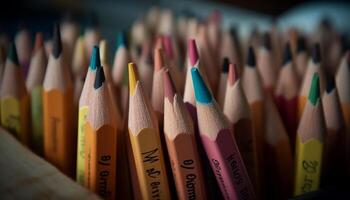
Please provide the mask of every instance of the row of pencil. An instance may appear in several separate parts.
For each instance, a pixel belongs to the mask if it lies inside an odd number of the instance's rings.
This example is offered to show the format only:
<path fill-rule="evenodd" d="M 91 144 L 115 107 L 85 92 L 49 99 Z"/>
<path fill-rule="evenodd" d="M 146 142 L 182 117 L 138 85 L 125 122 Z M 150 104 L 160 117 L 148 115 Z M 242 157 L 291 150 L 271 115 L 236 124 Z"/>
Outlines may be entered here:
<path fill-rule="evenodd" d="M 221 30 L 219 13 L 215 12 L 203 23 L 191 18 L 186 20 L 186 34 L 181 34 L 181 18 L 177 29 L 170 11 L 150 10 L 145 21 L 138 19 L 130 30 L 130 38 L 123 32 L 118 34 L 113 67 L 109 64 L 107 40 L 101 40 L 97 27 L 88 27 L 83 36 L 78 36 L 77 24 L 70 20 L 55 26 L 52 42 L 45 46 L 42 34 L 38 33 L 30 62 L 17 58 L 17 52 L 23 51 L 23 40 L 17 39 L 15 44 L 21 44 L 21 49 L 12 42 L 8 47 L 7 60 L 3 63 L 5 52 L 2 47 L 0 66 L 4 68 L 1 78 L 1 125 L 15 134 L 22 143 L 30 147 L 63 172 L 105 199 L 168 199 L 172 198 L 187 199 L 284 199 L 317 190 L 320 186 L 339 185 L 350 173 L 350 88 L 350 57 L 348 48 L 335 45 L 323 37 L 336 34 L 327 29 L 312 47 L 311 56 L 308 56 L 307 40 L 293 29 L 281 52 L 283 40 L 272 30 L 261 38 L 252 35 L 247 47 L 240 48 L 240 41 L 234 31 Z M 325 51 L 326 46 L 339 47 L 337 52 L 332 48 L 328 55 Z M 25 68 L 29 73 L 25 79 Z"/>

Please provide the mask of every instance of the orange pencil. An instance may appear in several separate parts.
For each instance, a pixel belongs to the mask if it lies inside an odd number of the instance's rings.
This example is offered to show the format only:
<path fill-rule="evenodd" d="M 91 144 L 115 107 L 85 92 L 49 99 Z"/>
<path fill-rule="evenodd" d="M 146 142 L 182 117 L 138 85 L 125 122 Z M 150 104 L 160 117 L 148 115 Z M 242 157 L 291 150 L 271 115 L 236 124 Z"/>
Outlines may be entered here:
<path fill-rule="evenodd" d="M 300 120 L 302 114 L 304 109 L 304 107 L 307 101 L 308 92 L 310 88 L 311 82 L 312 77 L 315 72 L 319 75 L 320 87 L 320 94 L 322 94 L 325 89 L 325 76 L 322 64 L 320 48 L 320 44 L 315 44 L 312 51 L 312 57 L 309 61 L 307 69 L 300 89 L 298 100 L 298 119 Z"/>
<path fill-rule="evenodd" d="M 243 91 L 242 87 L 242 83 L 235 65 L 230 64 L 229 68 L 226 93 L 223 111 L 227 118 L 229 122 L 234 135 L 243 160 L 252 183 L 256 182 L 258 179 L 257 153 L 253 142 L 254 137 L 252 127 L 251 114 L 249 105 L 246 97 Z"/>
<path fill-rule="evenodd" d="M 293 169 L 292 171 L 293 162 L 291 146 L 289 138 L 287 133 L 272 97 L 268 94 L 265 101 L 266 117 L 266 124 L 265 129 L 266 137 L 265 153 L 266 157 L 265 168 L 267 173 L 266 177 L 269 177 L 267 181 L 269 187 L 267 187 L 271 193 L 269 193 L 269 198 L 280 199 L 286 199 L 290 197 L 292 193 Z"/>
<path fill-rule="evenodd" d="M 75 173 L 76 139 L 76 134 L 74 130 L 73 117 L 71 112 L 73 111 L 73 92 L 72 83 L 70 79 L 68 69 L 64 64 L 59 26 L 55 24 L 53 43 L 53 49 L 49 57 L 48 64 L 43 85 L 44 89 L 43 93 L 44 133 L 44 154 L 46 159 L 67 175 L 73 177 Z"/>
<path fill-rule="evenodd" d="M 242 85 L 248 101 L 251 110 L 252 116 L 253 136 L 253 143 L 254 147 L 253 147 L 257 154 L 257 160 L 256 158 L 258 169 L 259 169 L 258 174 L 258 179 L 254 182 L 255 186 L 258 196 L 260 196 L 263 190 L 262 187 L 264 186 L 263 181 L 263 160 L 264 162 L 263 155 L 263 147 L 265 134 L 264 133 L 265 128 L 264 127 L 265 122 L 264 121 L 265 117 L 264 116 L 265 112 L 264 111 L 264 96 L 261 79 L 257 70 L 256 65 L 254 52 L 252 47 L 249 47 L 247 59 L 247 63 L 243 72 L 242 81 Z"/>
<path fill-rule="evenodd" d="M 343 57 L 337 73 L 336 76 L 336 86 L 338 91 L 340 103 L 341 103 L 341 108 L 346 128 L 346 158 L 347 173 L 349 177 L 350 175 L 350 93 L 349 89 L 350 81 L 350 51 L 348 50 L 347 50 Z"/>
<path fill-rule="evenodd" d="M 322 175 L 321 182 L 323 185 L 332 184 L 336 184 L 344 178 L 344 173 L 346 168 L 345 161 L 346 156 L 345 147 L 346 143 L 345 126 L 340 103 L 337 88 L 336 90 L 334 79 L 330 77 L 327 82 L 326 93 L 325 91 L 322 98 L 322 102 L 327 132 L 326 130 L 323 157 Z"/>
<path fill-rule="evenodd" d="M 30 64 L 29 71 L 26 83 L 27 89 L 31 96 L 31 132 L 32 130 L 31 139 L 31 144 L 34 151 L 40 155 L 42 155 L 43 151 L 43 110 L 42 100 L 43 84 L 47 63 L 47 58 L 43 44 L 43 36 L 41 33 L 37 33 L 36 36 L 35 46 Z"/>
<path fill-rule="evenodd" d="M 292 149 L 292 152 L 294 152 L 295 139 L 296 131 L 298 123 L 298 110 L 297 112 L 298 104 L 298 95 L 299 89 L 298 85 L 299 81 L 295 70 L 295 66 L 293 61 L 291 49 L 289 43 L 287 43 L 284 53 L 283 63 L 281 68 L 279 74 L 275 90 L 275 101 L 285 127 L 288 134 Z"/>
<path fill-rule="evenodd" d="M 11 43 L 8 53 L 8 55 L 5 66 L 3 78 L 1 85 L 0 99 L 1 115 L 1 125 L 7 129 L 15 135 L 24 145 L 29 145 L 30 133 L 30 123 L 29 119 L 30 111 L 29 98 L 26 86 L 23 72 L 18 60 L 16 48 L 15 44 Z"/>
<path fill-rule="evenodd" d="M 85 168 L 86 186 L 92 191 L 98 194 L 105 199 L 115 199 L 116 195 L 115 191 L 116 177 L 116 165 L 117 143 L 117 134 L 116 130 L 114 109 L 110 109 L 113 102 L 112 101 L 111 95 L 106 82 L 104 72 L 100 62 L 99 54 L 98 52 L 91 62 L 96 68 L 96 77 L 94 83 L 94 87 L 91 92 L 89 111 L 87 116 L 86 127 L 86 139 L 87 145 L 85 146 L 85 150 L 87 157 L 85 160 Z"/>
<path fill-rule="evenodd" d="M 192 120 L 183 101 L 181 96 L 176 91 L 168 70 L 167 69 L 164 73 L 164 133 L 171 163 L 172 163 L 172 169 L 174 174 L 177 192 L 179 199 L 207 199 L 203 173 L 194 133 L 194 129 Z"/>

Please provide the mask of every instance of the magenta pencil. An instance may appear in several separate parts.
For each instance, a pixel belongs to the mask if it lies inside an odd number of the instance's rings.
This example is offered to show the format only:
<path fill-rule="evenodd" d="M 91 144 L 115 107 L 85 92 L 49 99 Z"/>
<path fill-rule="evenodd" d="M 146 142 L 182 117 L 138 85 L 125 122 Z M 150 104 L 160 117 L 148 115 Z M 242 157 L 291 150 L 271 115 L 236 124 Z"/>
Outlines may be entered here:
<path fill-rule="evenodd" d="M 235 140 L 233 135 L 225 118 L 224 115 L 213 98 L 210 92 L 200 74 L 197 68 L 192 68 L 191 71 L 193 84 L 195 95 L 199 130 L 202 142 L 211 166 L 219 186 L 224 198 L 228 200 L 243 199 L 247 200 L 250 199 L 256 199 L 253 188 Z"/>

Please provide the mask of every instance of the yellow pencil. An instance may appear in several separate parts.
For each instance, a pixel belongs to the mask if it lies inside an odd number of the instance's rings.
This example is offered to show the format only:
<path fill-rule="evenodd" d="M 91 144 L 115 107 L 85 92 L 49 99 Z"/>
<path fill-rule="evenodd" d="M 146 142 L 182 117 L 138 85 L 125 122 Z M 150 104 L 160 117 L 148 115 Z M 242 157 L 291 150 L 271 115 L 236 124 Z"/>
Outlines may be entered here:
<path fill-rule="evenodd" d="M 170 194 L 167 176 L 164 159 L 156 117 L 152 110 L 148 101 L 145 97 L 141 84 L 136 73 L 136 67 L 134 63 L 129 63 L 128 67 L 129 75 L 129 86 L 130 90 L 129 105 L 129 121 L 128 123 L 130 140 L 135 162 L 138 180 L 140 185 L 142 199 L 170 199 Z"/>

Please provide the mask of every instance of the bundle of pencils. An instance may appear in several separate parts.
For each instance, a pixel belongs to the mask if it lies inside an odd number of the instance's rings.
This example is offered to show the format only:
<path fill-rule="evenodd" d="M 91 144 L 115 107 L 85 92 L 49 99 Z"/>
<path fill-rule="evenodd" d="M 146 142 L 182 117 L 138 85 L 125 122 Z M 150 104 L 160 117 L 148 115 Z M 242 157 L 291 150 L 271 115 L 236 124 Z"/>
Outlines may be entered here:
<path fill-rule="evenodd" d="M 84 30 L 84 34 L 79 35 L 80 24 L 66 17 L 61 24 L 54 25 L 53 39 L 46 42 L 42 33 L 36 33 L 34 49 L 28 29 L 20 28 L 14 41 L 7 45 L 0 39 L 0 108 L 1 126 L 9 131 L 22 143 L 81 185 L 105 199 L 245 199 L 286 199 L 331 187 L 340 187 L 347 183 L 350 173 L 350 55 L 345 39 L 340 40 L 338 32 L 321 24 L 321 35 L 309 35 L 292 28 L 282 34 L 275 24 L 263 34 L 256 30 L 249 36 L 239 35 L 237 27 L 221 28 L 221 13 L 213 12 L 204 22 L 192 17 L 182 16 L 177 20 L 171 11 L 154 8 L 142 18 L 137 19 L 129 30 L 120 31 L 116 38 L 116 49 L 112 60 L 108 55 L 112 43 L 104 38 L 93 19 Z M 327 54 L 327 47 L 333 52 Z"/>

